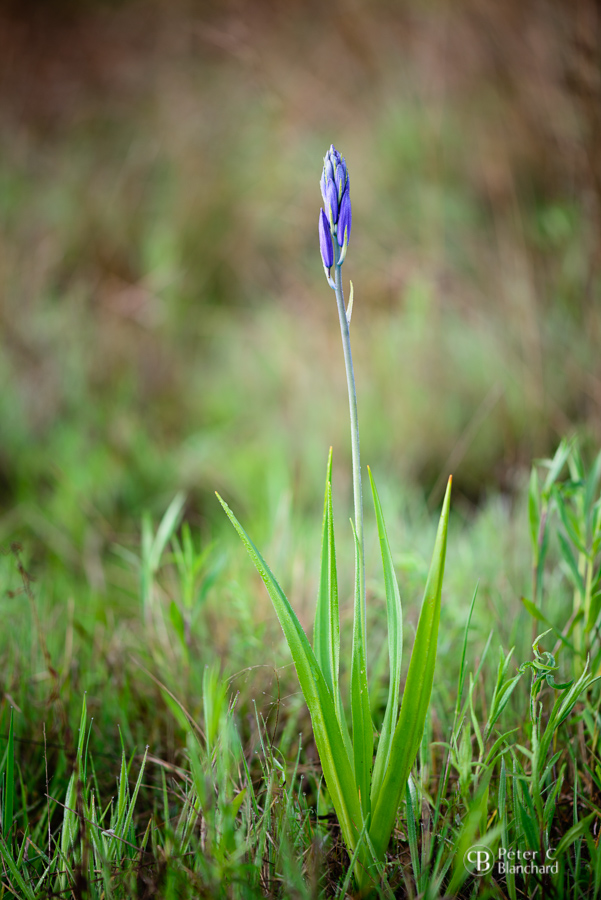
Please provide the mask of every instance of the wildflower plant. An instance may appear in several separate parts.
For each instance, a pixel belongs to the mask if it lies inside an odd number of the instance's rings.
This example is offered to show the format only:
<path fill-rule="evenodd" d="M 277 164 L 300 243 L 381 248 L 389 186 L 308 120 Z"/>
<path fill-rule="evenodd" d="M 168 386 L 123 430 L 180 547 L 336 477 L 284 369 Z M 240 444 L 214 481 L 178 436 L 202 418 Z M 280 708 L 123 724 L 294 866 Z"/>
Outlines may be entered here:
<path fill-rule="evenodd" d="M 451 478 L 447 487 L 402 700 L 400 696 L 402 649 L 402 614 L 400 594 L 378 493 L 371 472 L 368 468 L 382 559 L 387 611 L 390 674 L 388 700 L 374 758 L 374 724 L 371 718 L 366 651 L 366 605 L 362 490 L 357 402 L 350 338 L 353 291 L 351 282 L 349 304 L 345 306 L 341 269 L 347 253 L 351 231 L 350 178 L 345 160 L 332 145 L 325 157 L 320 184 L 323 202 L 318 221 L 320 250 L 327 281 L 335 294 L 340 323 L 348 387 L 351 433 L 354 506 L 354 518 L 351 522 L 355 546 L 353 631 L 350 664 L 350 729 L 339 686 L 340 656 L 339 604 L 332 496 L 332 450 L 328 457 L 321 542 L 321 565 L 312 647 L 291 605 L 263 557 L 223 499 L 217 496 L 244 544 L 266 586 L 287 641 L 310 715 L 325 780 L 360 887 L 367 887 L 382 875 L 382 864 L 409 777 L 421 741 L 432 690 L 436 654 L 450 502 Z"/>

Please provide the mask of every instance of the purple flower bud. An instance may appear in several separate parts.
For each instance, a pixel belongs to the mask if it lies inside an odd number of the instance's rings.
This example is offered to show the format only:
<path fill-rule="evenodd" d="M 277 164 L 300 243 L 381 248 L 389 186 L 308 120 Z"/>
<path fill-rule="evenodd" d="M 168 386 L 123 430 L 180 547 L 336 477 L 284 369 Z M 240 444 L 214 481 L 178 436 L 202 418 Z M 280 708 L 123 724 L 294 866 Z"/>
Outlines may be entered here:
<path fill-rule="evenodd" d="M 326 197 L 325 204 L 331 227 L 338 221 L 338 192 L 333 179 L 326 178 Z"/>
<path fill-rule="evenodd" d="M 320 249 L 324 266 L 328 271 L 333 264 L 334 259 L 332 237 L 331 238 L 330 225 L 328 219 L 323 209 L 320 209 L 319 222 L 319 231 Z"/>
<path fill-rule="evenodd" d="M 335 179 L 339 202 L 347 184 L 347 175 L 346 166 L 343 159 L 336 167 Z"/>
<path fill-rule="evenodd" d="M 320 186 L 325 208 L 320 211 L 319 230 L 321 255 L 327 271 L 330 286 L 334 287 L 334 283 L 329 275 L 329 271 L 335 260 L 338 267 L 344 262 L 350 237 L 351 225 L 351 210 L 349 190 L 349 177 L 346 162 L 332 144 L 325 156 Z M 336 259 L 333 253 L 336 247 Z"/>
<path fill-rule="evenodd" d="M 340 247 L 343 248 L 348 244 L 350 237 L 352 217 L 349 190 L 347 186 L 342 198 L 340 205 L 340 210 L 337 229 L 337 240 Z M 343 253 L 346 255 L 346 248 Z"/>

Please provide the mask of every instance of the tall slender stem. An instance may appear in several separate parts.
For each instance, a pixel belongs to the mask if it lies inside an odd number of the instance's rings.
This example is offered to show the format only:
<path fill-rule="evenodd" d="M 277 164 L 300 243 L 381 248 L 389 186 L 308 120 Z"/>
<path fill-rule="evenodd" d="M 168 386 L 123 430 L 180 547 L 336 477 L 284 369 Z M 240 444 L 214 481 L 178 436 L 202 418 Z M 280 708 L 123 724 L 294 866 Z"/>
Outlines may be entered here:
<path fill-rule="evenodd" d="M 334 240 L 335 252 L 335 290 L 340 323 L 348 389 L 351 433 L 355 527 L 358 545 L 358 561 L 360 592 L 361 619 L 360 628 L 364 646 L 366 627 L 365 581 L 364 550 L 363 513 L 358 417 L 357 408 L 357 400 L 351 348 L 349 324 L 347 318 L 342 285 L 341 267 L 338 263 L 340 252 Z"/>

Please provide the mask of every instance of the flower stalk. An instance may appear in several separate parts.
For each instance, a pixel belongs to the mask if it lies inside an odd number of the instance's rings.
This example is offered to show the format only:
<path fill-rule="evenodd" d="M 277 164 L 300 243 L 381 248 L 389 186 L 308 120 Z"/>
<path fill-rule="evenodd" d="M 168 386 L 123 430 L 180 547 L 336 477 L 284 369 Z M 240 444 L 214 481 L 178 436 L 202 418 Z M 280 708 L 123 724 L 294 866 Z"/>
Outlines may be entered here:
<path fill-rule="evenodd" d="M 335 287 L 348 389 L 351 438 L 354 510 L 355 515 L 354 524 L 360 552 L 361 590 L 363 617 L 365 617 L 365 588 L 363 509 L 359 430 L 357 400 L 350 336 L 350 323 L 348 319 L 343 292 L 341 272 L 341 264 L 337 260 L 335 275 Z"/>

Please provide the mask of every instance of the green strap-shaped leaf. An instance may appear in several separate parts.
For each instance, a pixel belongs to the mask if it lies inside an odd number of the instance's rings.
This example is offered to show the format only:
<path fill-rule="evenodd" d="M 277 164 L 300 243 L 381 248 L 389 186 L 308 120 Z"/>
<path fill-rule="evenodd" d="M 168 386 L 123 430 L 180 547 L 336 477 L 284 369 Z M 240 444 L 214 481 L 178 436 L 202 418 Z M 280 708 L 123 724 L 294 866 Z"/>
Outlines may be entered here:
<path fill-rule="evenodd" d="M 338 590 L 331 480 L 332 464 L 332 448 L 330 448 L 327 469 L 322 530 L 320 577 L 314 628 L 314 652 L 328 686 L 333 697 L 337 716 L 350 760 L 352 757 L 352 747 L 339 688 L 340 634 Z"/>
<path fill-rule="evenodd" d="M 370 836 L 377 858 L 382 858 L 390 839 L 400 801 L 423 734 L 424 724 L 430 701 L 435 665 L 447 536 L 451 486 L 451 477 L 447 486 L 434 549 L 401 706 L 400 716 L 392 741 L 389 760 L 372 818 Z"/>
<path fill-rule="evenodd" d="M 360 546 L 352 520 L 351 525 L 355 542 L 355 597 L 351 670 L 351 713 L 355 779 L 360 798 L 364 818 L 367 819 L 371 808 L 371 777 L 374 737 L 368 690 L 365 635 L 361 599 L 361 578 L 359 560 Z"/>
<path fill-rule="evenodd" d="M 327 487 L 328 570 L 329 575 L 328 584 L 329 657 L 332 674 L 333 688 L 333 697 L 338 721 L 345 743 L 349 760 L 353 758 L 353 751 L 339 685 L 340 639 L 340 631 L 337 576 L 331 480 Z"/>
<path fill-rule="evenodd" d="M 334 554 L 334 572 L 332 577 L 332 567 L 333 533 L 330 541 L 331 522 L 330 517 L 331 497 L 332 449 L 331 446 L 328 457 L 322 529 L 320 576 L 314 624 L 314 652 L 326 682 L 333 694 L 333 669 L 330 651 L 332 644 L 332 605 L 338 605 L 336 571 Z"/>
<path fill-rule="evenodd" d="M 297 617 L 284 593 L 258 550 L 223 499 L 217 494 L 218 499 L 245 546 L 258 572 L 266 586 L 290 649 L 300 683 L 311 717 L 316 745 L 318 750 L 326 783 L 339 820 L 344 839 L 351 851 L 355 848 L 362 829 L 361 807 L 346 746 L 337 718 L 334 702 L 315 655 Z"/>
<path fill-rule="evenodd" d="M 372 807 L 376 805 L 384 774 L 388 765 L 393 734 L 398 717 L 402 655 L 402 611 L 400 595 L 379 497 L 369 466 L 368 471 L 372 491 L 382 559 L 387 609 L 388 638 L 389 648 L 389 689 L 387 705 L 380 735 L 372 779 L 371 794 Z"/>

